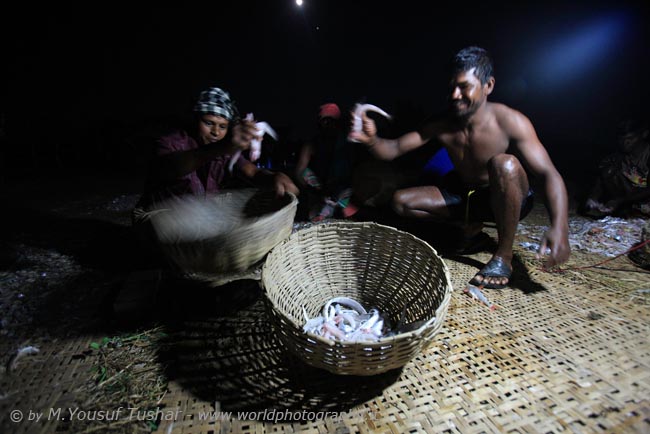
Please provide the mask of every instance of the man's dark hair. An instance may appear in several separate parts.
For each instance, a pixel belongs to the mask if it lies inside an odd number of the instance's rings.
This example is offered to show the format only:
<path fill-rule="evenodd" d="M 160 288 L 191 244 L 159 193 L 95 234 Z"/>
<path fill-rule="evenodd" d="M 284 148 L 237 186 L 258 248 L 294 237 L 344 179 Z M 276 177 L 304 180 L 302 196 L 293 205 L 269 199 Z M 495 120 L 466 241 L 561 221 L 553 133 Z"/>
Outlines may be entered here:
<path fill-rule="evenodd" d="M 629 119 L 622 121 L 618 124 L 617 128 L 619 136 L 630 134 L 643 134 L 648 128 L 647 123 L 640 119 Z"/>
<path fill-rule="evenodd" d="M 492 60 L 488 52 L 482 48 L 474 46 L 470 46 L 461 50 L 455 55 L 453 60 L 452 71 L 454 74 L 471 70 L 472 68 L 476 68 L 474 73 L 480 80 L 482 84 L 486 84 L 490 77 L 493 76 L 493 67 Z"/>

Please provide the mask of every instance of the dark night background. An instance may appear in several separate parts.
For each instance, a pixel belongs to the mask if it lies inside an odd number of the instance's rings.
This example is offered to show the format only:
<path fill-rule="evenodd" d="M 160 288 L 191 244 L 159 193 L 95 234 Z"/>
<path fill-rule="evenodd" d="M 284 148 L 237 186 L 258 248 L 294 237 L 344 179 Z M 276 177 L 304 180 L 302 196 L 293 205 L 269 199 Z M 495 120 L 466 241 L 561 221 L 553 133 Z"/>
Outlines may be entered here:
<path fill-rule="evenodd" d="M 614 149 L 617 122 L 628 117 L 647 117 L 650 44 L 647 8 L 640 3 L 613 1 L 579 5 L 546 2 L 538 4 L 506 6 L 497 2 L 437 4 L 430 2 L 401 2 L 309 0 L 300 8 L 292 0 L 219 2 L 218 6 L 131 11 L 122 6 L 91 11 L 53 9 L 7 13 L 3 15 L 4 67 L 5 77 L 0 109 L 3 115 L 2 169 L 5 180 L 32 174 L 66 175 L 75 172 L 114 171 L 134 174 L 145 170 L 149 139 L 160 123 L 187 113 L 200 89 L 216 84 L 228 90 L 243 113 L 251 111 L 283 133 L 284 142 L 296 144 L 313 133 L 318 105 L 333 100 L 346 110 L 358 100 L 376 104 L 398 117 L 389 134 L 398 134 L 416 126 L 424 117 L 445 107 L 448 59 L 461 47 L 478 44 L 491 52 L 495 62 L 496 88 L 490 100 L 506 103 L 528 115 L 568 184 L 584 182 L 599 158 Z"/>

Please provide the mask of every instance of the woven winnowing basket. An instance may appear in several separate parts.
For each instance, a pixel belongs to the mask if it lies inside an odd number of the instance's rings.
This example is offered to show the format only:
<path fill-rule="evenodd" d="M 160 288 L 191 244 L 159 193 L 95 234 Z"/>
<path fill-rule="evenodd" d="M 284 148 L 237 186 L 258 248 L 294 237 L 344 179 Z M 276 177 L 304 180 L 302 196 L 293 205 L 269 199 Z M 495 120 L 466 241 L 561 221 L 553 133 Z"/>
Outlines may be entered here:
<path fill-rule="evenodd" d="M 448 308 L 452 289 L 448 268 L 430 245 L 414 236 L 391 227 L 370 223 L 338 222 L 318 225 L 297 232 L 273 249 L 267 258 L 262 270 L 262 281 L 266 295 L 266 305 L 280 339 L 290 351 L 309 364 L 337 374 L 362 375 L 375 375 L 404 365 L 419 352 L 431 343 L 442 324 Z M 366 307 L 375 307 L 388 316 L 392 324 L 396 324 L 405 310 L 404 324 L 418 325 L 416 329 L 372 342 L 345 342 L 329 340 L 303 331 L 304 320 L 303 307 L 310 319 L 318 315 L 329 298 L 344 296 L 357 300 Z"/>
<path fill-rule="evenodd" d="M 152 225 L 156 231 L 164 252 L 168 259 L 178 270 L 187 275 L 207 276 L 246 270 L 259 261 L 276 245 L 290 235 L 297 207 L 297 197 L 289 193 L 279 199 L 274 192 L 252 189 L 228 190 L 206 198 L 187 197 L 164 204 L 162 212 L 156 213 L 152 220 Z"/>

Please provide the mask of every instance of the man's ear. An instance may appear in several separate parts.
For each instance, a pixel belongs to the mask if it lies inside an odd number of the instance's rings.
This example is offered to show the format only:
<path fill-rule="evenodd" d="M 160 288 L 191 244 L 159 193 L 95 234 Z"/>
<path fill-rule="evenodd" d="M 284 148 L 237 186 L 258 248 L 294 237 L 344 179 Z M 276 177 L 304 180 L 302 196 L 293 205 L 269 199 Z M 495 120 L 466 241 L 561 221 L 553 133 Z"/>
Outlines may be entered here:
<path fill-rule="evenodd" d="M 495 83 L 495 79 L 492 75 L 488 80 L 486 84 L 484 86 L 486 95 L 487 95 L 491 94 L 494 88 Z"/>

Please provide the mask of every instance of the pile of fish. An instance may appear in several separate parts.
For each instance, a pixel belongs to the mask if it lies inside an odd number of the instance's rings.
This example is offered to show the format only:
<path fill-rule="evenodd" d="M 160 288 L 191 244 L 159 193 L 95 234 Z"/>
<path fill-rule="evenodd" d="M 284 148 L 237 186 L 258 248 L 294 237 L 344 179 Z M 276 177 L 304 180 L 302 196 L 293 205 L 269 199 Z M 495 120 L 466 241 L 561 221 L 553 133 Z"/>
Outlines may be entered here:
<path fill-rule="evenodd" d="M 614 257 L 626 251 L 641 239 L 641 232 L 646 220 L 637 218 L 624 219 L 610 216 L 595 221 L 591 219 L 579 216 L 571 216 L 569 223 L 569 242 L 572 250 L 601 254 L 608 257 Z M 548 230 L 548 226 L 541 226 L 528 223 L 524 220 L 519 225 L 518 234 L 525 236 L 537 242 L 524 241 L 518 244 L 529 251 L 538 251 L 541 235 Z"/>
<path fill-rule="evenodd" d="M 335 297 L 325 304 L 320 316 L 310 319 L 303 307 L 303 312 L 306 322 L 302 329 L 306 333 L 311 333 L 329 339 L 351 342 L 370 341 L 375 341 L 389 334 L 387 323 L 378 310 L 374 309 L 367 311 L 361 304 L 354 300 L 346 297 Z"/>

